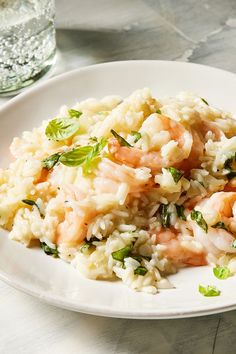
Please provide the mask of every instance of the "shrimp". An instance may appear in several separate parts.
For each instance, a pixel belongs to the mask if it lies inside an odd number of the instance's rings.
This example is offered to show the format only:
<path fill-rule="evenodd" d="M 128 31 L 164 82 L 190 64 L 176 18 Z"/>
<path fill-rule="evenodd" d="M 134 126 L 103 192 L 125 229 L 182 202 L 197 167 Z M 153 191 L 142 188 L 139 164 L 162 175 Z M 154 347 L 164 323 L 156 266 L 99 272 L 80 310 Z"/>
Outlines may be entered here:
<path fill-rule="evenodd" d="M 230 231 L 235 232 L 235 222 L 236 217 L 235 213 L 236 199 L 236 192 L 218 192 L 213 194 L 210 198 L 206 198 L 204 199 L 196 205 L 196 209 L 200 211 L 208 225 L 208 232 L 206 233 L 195 223 L 191 221 L 191 225 L 195 239 L 203 245 L 207 251 L 213 254 L 217 255 L 221 252 L 236 253 L 236 249 L 232 247 L 232 244 L 235 239 L 233 235 Z M 224 222 L 229 231 L 212 227 L 219 222 Z"/>
<path fill-rule="evenodd" d="M 72 209 L 70 206 L 65 208 L 64 220 L 58 224 L 56 232 L 56 242 L 58 245 L 63 243 L 71 247 L 75 246 L 81 243 L 85 239 L 87 231 L 87 227 L 92 218 L 96 216 L 98 213 L 97 211 L 84 203 L 83 202 L 86 197 L 86 193 L 80 188 L 72 184 L 68 184 L 66 185 L 62 185 L 60 193 L 64 199 L 69 199 L 76 202 L 81 201 L 80 205 L 76 205 L 76 209 Z"/>
<path fill-rule="evenodd" d="M 45 168 L 42 168 L 41 172 L 39 176 L 34 182 L 34 184 L 42 183 L 46 181 L 47 181 L 49 175 L 51 171 Z"/>
<path fill-rule="evenodd" d="M 169 133 L 170 140 L 168 141 L 173 141 L 177 143 L 175 146 L 175 153 L 167 158 L 163 158 L 161 150 L 157 151 L 153 151 L 145 152 L 140 149 L 136 148 L 130 148 L 125 146 L 121 146 L 117 140 L 113 138 L 109 138 L 109 147 L 110 153 L 114 156 L 115 160 L 133 167 L 147 167 L 155 171 L 161 171 L 162 167 L 167 167 L 176 165 L 188 157 L 190 153 L 192 146 L 192 136 L 190 132 L 184 128 L 184 126 L 177 122 L 163 115 L 155 114 L 156 122 L 157 122 L 156 127 L 158 126 L 159 132 L 164 131 Z"/>
<path fill-rule="evenodd" d="M 202 136 L 202 140 L 205 140 L 206 135 L 210 132 L 213 134 L 214 134 L 214 140 L 220 141 L 219 140 L 221 139 L 222 135 L 224 135 L 217 125 L 213 122 L 209 121 L 205 121 L 203 120 L 198 123 L 194 125 L 195 129 L 199 131 Z"/>
<path fill-rule="evenodd" d="M 201 163 L 200 157 L 203 156 L 204 148 L 204 144 L 201 139 L 198 133 L 195 129 L 192 129 L 191 132 L 193 141 L 191 150 L 189 155 L 187 159 L 185 159 L 176 166 L 177 167 L 187 173 L 191 171 L 191 169 L 199 167 Z"/>
<path fill-rule="evenodd" d="M 85 239 L 86 235 L 87 227 L 88 223 L 96 214 L 96 212 L 87 209 L 84 213 L 78 214 L 68 207 L 65 212 L 65 217 L 64 221 L 57 226 L 56 237 L 56 242 L 58 245 L 62 243 L 71 246 L 75 246 L 81 243 Z"/>
<path fill-rule="evenodd" d="M 213 225 L 218 222 L 221 221 L 226 221 L 232 217 L 233 215 L 233 207 L 236 201 L 236 192 L 225 192 L 221 191 L 223 192 L 217 192 L 213 194 L 210 198 L 206 198 L 204 199 L 196 205 L 197 210 L 201 211 L 208 225 Z"/>
<path fill-rule="evenodd" d="M 187 247 L 185 243 L 179 238 L 176 230 L 169 230 L 171 229 L 166 230 L 162 229 L 161 231 L 156 234 L 156 243 L 166 246 L 166 249 L 162 252 L 169 259 L 177 266 L 181 267 L 182 266 L 201 266 L 207 264 L 205 251 L 200 247 Z"/>
<path fill-rule="evenodd" d="M 154 182 L 151 178 L 150 172 L 146 169 L 134 169 L 125 165 L 120 165 L 113 162 L 107 159 L 103 159 L 100 163 L 98 167 L 98 171 L 97 176 L 94 180 L 94 185 L 98 193 L 105 192 L 116 193 L 121 185 L 122 184 L 126 184 L 128 188 L 128 193 L 135 193 L 149 190 L 153 186 Z"/>
<path fill-rule="evenodd" d="M 209 227 L 207 233 L 200 228 L 196 223 L 191 222 L 191 224 L 195 240 L 202 244 L 202 245 L 208 253 L 211 253 L 217 256 L 224 252 L 231 253 L 236 253 L 236 249 L 232 247 L 232 244 L 235 239 L 231 233 L 223 229 L 213 228 L 214 227 Z"/>

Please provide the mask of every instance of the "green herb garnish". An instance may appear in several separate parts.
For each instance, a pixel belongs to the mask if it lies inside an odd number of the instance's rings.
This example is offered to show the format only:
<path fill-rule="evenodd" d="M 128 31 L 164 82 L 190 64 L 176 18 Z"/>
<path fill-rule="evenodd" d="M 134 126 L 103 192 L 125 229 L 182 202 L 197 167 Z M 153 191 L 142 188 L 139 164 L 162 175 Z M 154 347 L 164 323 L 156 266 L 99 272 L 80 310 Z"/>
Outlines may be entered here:
<path fill-rule="evenodd" d="M 60 154 L 55 154 L 48 158 L 43 161 L 44 166 L 49 169 L 50 168 L 54 166 L 57 162 L 60 162 L 65 165 L 71 167 L 75 167 L 84 164 L 85 172 L 90 172 L 91 170 L 91 165 L 94 161 L 101 153 L 103 149 L 107 143 L 106 139 L 102 138 L 100 142 L 98 142 L 94 145 L 82 146 Z"/>
<path fill-rule="evenodd" d="M 229 170 L 231 171 L 232 169 L 232 165 L 234 161 L 235 163 L 236 159 L 236 153 L 234 153 L 234 155 L 225 161 L 224 166 L 224 168 Z"/>
<path fill-rule="evenodd" d="M 168 205 L 166 204 L 161 204 L 160 207 L 160 213 L 161 223 L 163 227 L 170 227 L 170 217 L 171 213 L 168 210 Z"/>
<path fill-rule="evenodd" d="M 184 173 L 181 171 L 173 167 L 170 167 L 165 169 L 168 170 L 170 172 L 175 183 L 177 184 L 183 175 Z"/>
<path fill-rule="evenodd" d="M 59 254 L 57 246 L 54 248 L 49 247 L 45 242 L 40 242 L 40 245 L 43 250 L 47 255 L 51 255 L 52 257 L 57 258 L 59 257 Z"/>
<path fill-rule="evenodd" d="M 61 153 L 57 153 L 55 154 L 54 154 L 44 159 L 42 162 L 43 167 L 49 170 L 52 169 L 59 160 Z"/>
<path fill-rule="evenodd" d="M 79 120 L 75 118 L 57 118 L 52 120 L 51 120 L 47 126 L 45 132 L 46 135 L 49 140 L 60 141 L 66 140 L 72 136 L 78 131 L 79 127 Z"/>
<path fill-rule="evenodd" d="M 143 266 L 141 266 L 137 267 L 134 271 L 134 274 L 143 276 L 148 272 L 147 268 Z"/>
<path fill-rule="evenodd" d="M 45 217 L 44 216 L 41 211 L 38 205 L 34 200 L 28 199 L 23 199 L 22 201 L 23 203 L 28 205 L 31 206 L 35 206 L 38 210 L 41 217 Z"/>
<path fill-rule="evenodd" d="M 201 285 L 200 284 L 198 289 L 200 293 L 204 296 L 208 297 L 219 296 L 221 292 L 221 291 L 216 288 L 215 286 L 211 286 L 209 285 L 205 287 Z"/>
<path fill-rule="evenodd" d="M 159 108 L 158 110 L 157 108 L 156 113 L 161 114 L 162 114 L 161 110 Z"/>
<path fill-rule="evenodd" d="M 135 137 L 134 142 L 134 143 L 138 142 L 141 138 L 142 137 L 140 132 L 135 131 L 131 131 L 131 135 Z"/>
<path fill-rule="evenodd" d="M 224 280 L 222 279 L 227 279 L 231 274 L 229 268 L 225 266 L 217 266 L 213 268 L 213 272 L 215 276 L 219 279 Z"/>
<path fill-rule="evenodd" d="M 95 159 L 99 156 L 106 145 L 107 143 L 107 139 L 103 138 L 99 142 L 94 145 L 93 145 L 92 149 L 88 154 L 85 161 L 85 165 L 84 169 L 86 173 L 90 173 L 91 171 L 91 166 L 93 162 L 94 164 Z"/>
<path fill-rule="evenodd" d="M 115 131 L 112 129 L 111 128 L 111 132 L 113 135 L 118 141 L 121 146 L 133 147 L 132 146 L 131 144 L 130 144 L 122 137 Z"/>
<path fill-rule="evenodd" d="M 64 153 L 60 156 L 59 161 L 63 164 L 67 166 L 72 167 L 78 166 L 84 163 L 86 159 L 89 154 L 93 149 L 93 147 L 91 146 L 81 146 L 83 147 L 79 147 L 72 150 Z"/>
<path fill-rule="evenodd" d="M 211 227 L 216 228 L 223 229 L 227 231 L 228 229 L 224 222 L 220 222 L 222 221 L 218 222 L 214 225 Z"/>
<path fill-rule="evenodd" d="M 92 142 L 98 142 L 98 138 L 96 137 L 91 137 L 88 139 Z"/>
<path fill-rule="evenodd" d="M 191 219 L 195 221 L 196 221 L 196 222 L 207 234 L 208 230 L 208 226 L 201 212 L 193 209 L 191 213 Z"/>
<path fill-rule="evenodd" d="M 91 237 L 90 240 L 86 240 L 82 246 L 81 246 L 80 250 L 82 253 L 90 248 L 93 244 L 93 242 L 98 242 L 101 240 L 99 239 L 98 238 L 94 236 L 95 237 Z"/>
<path fill-rule="evenodd" d="M 236 248 L 236 238 L 232 243 L 231 247 L 232 246 L 234 248 Z"/>
<path fill-rule="evenodd" d="M 73 118 L 73 117 L 78 118 L 82 115 L 82 112 L 79 111 L 74 109 L 69 109 L 68 112 L 70 117 Z"/>
<path fill-rule="evenodd" d="M 176 203 L 175 208 L 176 206 L 177 215 L 181 220 L 186 221 L 186 217 L 184 213 L 184 209 L 183 205 L 177 205 Z"/>
<path fill-rule="evenodd" d="M 115 251 L 111 253 L 113 259 L 118 261 L 123 262 L 125 258 L 129 257 L 131 253 L 131 248 L 132 250 L 131 246 L 127 246 L 119 250 Z"/>
<path fill-rule="evenodd" d="M 142 259 L 143 258 L 139 255 L 134 255 L 130 256 L 130 257 L 141 263 Z"/>
<path fill-rule="evenodd" d="M 205 99 L 201 97 L 201 99 L 205 104 L 209 106 L 209 104 Z"/>
<path fill-rule="evenodd" d="M 227 178 L 230 180 L 236 177 L 236 171 L 231 171 L 231 172 L 227 174 Z"/>
<path fill-rule="evenodd" d="M 234 168 L 232 166 L 236 161 L 236 153 L 235 151 L 234 155 L 225 161 L 224 166 L 225 169 L 229 170 L 229 173 L 226 175 L 229 180 L 235 177 L 236 177 L 236 171 L 232 169 Z"/>

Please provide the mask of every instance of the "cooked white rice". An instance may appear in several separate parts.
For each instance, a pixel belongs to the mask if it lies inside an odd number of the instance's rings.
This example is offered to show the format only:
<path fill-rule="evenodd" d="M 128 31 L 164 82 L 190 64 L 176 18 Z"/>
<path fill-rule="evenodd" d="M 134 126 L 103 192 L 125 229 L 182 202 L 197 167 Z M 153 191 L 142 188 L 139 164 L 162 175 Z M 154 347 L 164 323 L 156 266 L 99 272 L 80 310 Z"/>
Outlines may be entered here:
<path fill-rule="evenodd" d="M 32 240 L 38 240 L 45 251 L 69 262 L 89 279 L 110 279 L 117 277 L 134 290 L 155 293 L 160 289 L 173 287 L 166 276 L 177 271 L 180 267 L 203 265 L 208 262 L 228 266 L 231 273 L 236 273 L 236 249 L 232 244 L 236 230 L 236 182 L 233 175 L 236 147 L 236 121 L 234 116 L 208 105 L 202 98 L 191 93 L 181 93 L 175 97 L 154 98 L 149 89 L 145 88 L 124 99 L 110 95 L 101 100 L 91 99 L 77 103 L 73 109 L 83 114 L 74 119 L 68 107 L 63 106 L 57 117 L 79 122 L 79 127 L 73 134 L 60 141 L 46 137 L 45 130 L 51 123 L 50 119 L 43 121 L 41 126 L 14 138 L 10 148 L 14 160 L 7 170 L 0 169 L 0 225 L 9 231 L 9 237 L 30 247 Z M 83 147 L 100 146 L 102 140 L 105 144 L 92 160 L 89 169 L 85 169 L 86 161 L 72 166 L 65 165 L 60 159 L 52 168 L 45 168 L 45 159 L 57 153 L 60 158 L 64 153 Z M 191 215 L 193 208 L 200 213 L 208 228 L 207 232 Z M 172 173 L 184 172 L 177 181 Z M 226 230 L 214 226 L 219 222 L 224 223 Z M 183 208 L 185 217 L 178 215 L 180 204 Z M 116 251 L 120 251 L 121 260 L 117 259 Z M 119 135 L 113 138 L 111 130 Z"/>

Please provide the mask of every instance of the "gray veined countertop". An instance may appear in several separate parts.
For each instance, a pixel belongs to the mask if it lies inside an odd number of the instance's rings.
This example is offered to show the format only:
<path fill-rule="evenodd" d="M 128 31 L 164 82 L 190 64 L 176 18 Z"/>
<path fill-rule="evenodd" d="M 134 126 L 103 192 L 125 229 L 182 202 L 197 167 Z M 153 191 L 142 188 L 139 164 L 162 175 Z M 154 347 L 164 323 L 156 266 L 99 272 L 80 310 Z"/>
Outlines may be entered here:
<path fill-rule="evenodd" d="M 58 61 L 51 74 L 54 75 L 86 65 L 107 61 L 137 59 L 159 59 L 189 61 L 209 65 L 236 72 L 236 0 L 95 0 L 56 0 L 57 12 L 57 29 Z M 235 334 L 236 328 L 236 311 L 222 314 L 190 319 L 144 321 L 119 319 L 109 319 L 69 312 L 44 304 L 29 296 L 21 293 L 0 282 L 0 354 L 7 354 L 55 354 L 81 354 L 124 354 L 128 353 L 137 354 L 180 354 L 184 353 L 191 354 L 236 354 Z M 1 99 L 0 104 L 7 100 Z"/>

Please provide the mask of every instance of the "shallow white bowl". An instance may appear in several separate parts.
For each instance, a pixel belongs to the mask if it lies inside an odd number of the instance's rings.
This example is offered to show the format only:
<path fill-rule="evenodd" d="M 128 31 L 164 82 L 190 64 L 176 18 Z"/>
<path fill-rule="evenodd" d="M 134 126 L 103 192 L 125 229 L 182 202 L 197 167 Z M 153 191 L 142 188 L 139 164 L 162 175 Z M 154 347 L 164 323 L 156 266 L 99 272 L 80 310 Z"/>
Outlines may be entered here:
<path fill-rule="evenodd" d="M 151 295 L 133 292 L 119 281 L 109 282 L 84 279 L 78 272 L 69 265 L 60 260 L 46 256 L 40 249 L 28 249 L 21 245 L 8 239 L 7 232 L 0 231 L 0 279 L 15 287 L 51 304 L 76 311 L 93 314 L 113 317 L 136 318 L 175 318 L 196 316 L 226 311 L 236 308 L 236 277 L 221 281 L 214 278 L 211 267 L 204 267 L 184 269 L 170 278 L 176 288 L 162 291 L 156 295 Z M 80 69 L 54 78 L 37 86 L 13 99 L 0 109 L 0 155 L 1 167 L 6 166 L 10 161 L 9 144 L 14 136 L 20 135 L 22 131 L 40 125 L 42 119 L 52 118 L 62 104 L 73 105 L 76 101 L 91 97 L 101 98 L 106 95 L 115 94 L 126 96 L 136 89 L 150 86 L 155 96 L 174 95 L 181 91 L 192 91 L 200 95 L 212 104 L 224 109 L 236 112 L 236 75 L 221 70 L 199 65 L 179 62 L 157 61 L 128 61 L 102 64 Z M 198 291 L 198 284 L 214 284 L 222 291 L 221 296 L 213 298 L 203 297 Z"/>

